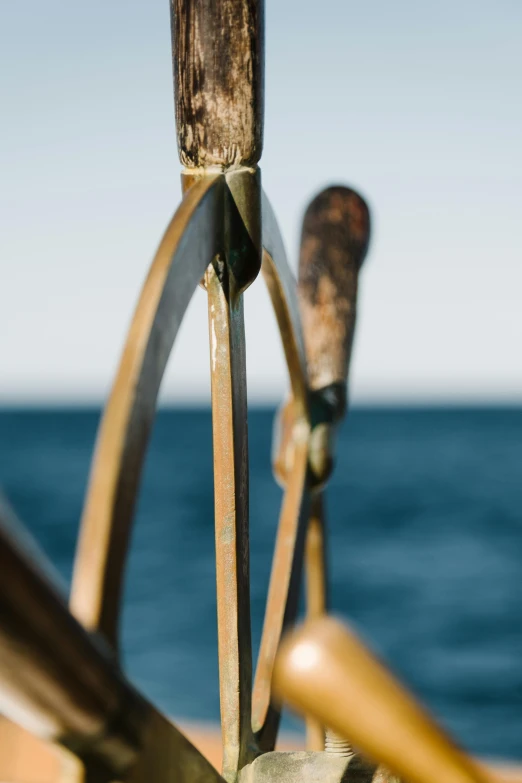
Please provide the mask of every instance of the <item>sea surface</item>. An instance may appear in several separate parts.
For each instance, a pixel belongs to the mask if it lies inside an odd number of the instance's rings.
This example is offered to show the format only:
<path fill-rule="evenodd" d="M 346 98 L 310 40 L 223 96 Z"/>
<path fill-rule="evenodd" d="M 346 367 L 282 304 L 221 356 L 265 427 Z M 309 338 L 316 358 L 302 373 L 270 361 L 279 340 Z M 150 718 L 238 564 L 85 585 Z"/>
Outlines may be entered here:
<path fill-rule="evenodd" d="M 522 409 L 360 409 L 353 410 L 339 435 L 337 468 L 327 492 L 332 609 L 347 618 L 468 749 L 486 755 L 522 760 Z M 166 409 L 159 412 L 147 457 L 128 568 L 123 617 L 124 664 L 131 679 L 169 713 L 182 718 L 217 721 L 219 716 L 217 671 L 211 427 L 208 410 Z M 0 489 L 68 584 L 76 537 L 100 410 L 4 410 L 0 412 Z M 254 646 L 258 646 L 281 493 L 271 475 L 270 456 L 273 410 L 255 409 L 249 415 L 251 495 L 251 583 Z"/>

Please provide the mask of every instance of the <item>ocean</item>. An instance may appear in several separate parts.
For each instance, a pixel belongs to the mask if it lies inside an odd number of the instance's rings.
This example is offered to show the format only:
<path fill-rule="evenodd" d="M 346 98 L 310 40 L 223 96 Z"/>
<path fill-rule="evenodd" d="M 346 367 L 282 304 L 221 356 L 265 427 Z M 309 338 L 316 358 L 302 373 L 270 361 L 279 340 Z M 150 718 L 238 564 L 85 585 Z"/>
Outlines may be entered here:
<path fill-rule="evenodd" d="M 470 751 L 484 755 L 522 760 L 522 408 L 355 408 L 339 432 L 337 466 L 327 492 L 332 611 L 346 618 Z M 211 426 L 208 410 L 164 409 L 158 413 L 146 463 L 127 574 L 123 620 L 124 665 L 131 680 L 168 713 L 191 720 L 218 721 L 219 713 L 217 672 Z M 100 410 L 4 410 L 0 411 L 0 488 L 66 582 L 70 580 L 73 554 L 93 446 L 100 415 Z M 251 580 L 253 643 L 258 647 L 281 492 L 271 476 L 270 455 L 273 409 L 253 409 L 249 415 L 251 495 Z M 295 728 L 295 719 L 288 719 L 285 726 Z"/>

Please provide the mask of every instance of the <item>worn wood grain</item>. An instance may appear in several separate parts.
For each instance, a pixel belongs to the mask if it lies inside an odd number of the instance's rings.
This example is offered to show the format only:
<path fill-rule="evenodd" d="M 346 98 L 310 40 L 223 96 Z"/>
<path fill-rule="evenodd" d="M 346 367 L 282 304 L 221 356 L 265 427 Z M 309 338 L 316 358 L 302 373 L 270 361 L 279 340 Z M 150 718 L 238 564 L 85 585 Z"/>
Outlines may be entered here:
<path fill-rule="evenodd" d="M 346 399 L 346 384 L 355 326 L 358 274 L 368 248 L 370 231 L 369 207 L 359 194 L 344 186 L 333 186 L 323 191 L 312 200 L 305 213 L 302 230 L 298 282 L 299 298 L 303 321 L 310 386 L 313 390 L 328 390 L 335 416 L 343 415 Z"/>
<path fill-rule="evenodd" d="M 223 167 L 256 166 L 261 156 L 263 139 L 264 65 L 264 0 L 171 0 L 171 13 L 175 106 L 179 157 L 185 167 Z"/>

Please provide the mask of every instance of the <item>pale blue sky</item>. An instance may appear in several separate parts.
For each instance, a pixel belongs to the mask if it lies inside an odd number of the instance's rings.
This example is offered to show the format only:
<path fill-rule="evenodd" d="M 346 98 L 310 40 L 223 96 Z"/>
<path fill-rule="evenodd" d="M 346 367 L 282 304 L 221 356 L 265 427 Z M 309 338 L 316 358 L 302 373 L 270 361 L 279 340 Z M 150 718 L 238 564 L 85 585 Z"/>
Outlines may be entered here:
<path fill-rule="evenodd" d="M 522 400 L 522 100 L 522 4 L 519 0 L 411 2 L 324 0 L 267 0 L 267 48 L 265 147 L 262 164 L 264 184 L 278 214 L 291 258 L 295 264 L 300 218 L 307 199 L 328 182 L 345 182 L 361 189 L 374 209 L 374 238 L 363 279 L 352 389 L 357 400 Z M 95 400 L 104 398 L 112 378 L 135 301 L 162 232 L 179 201 L 179 172 L 174 129 L 168 0 L 48 0 L 0 3 L 1 184 L 0 189 L 0 400 Z M 279 399 L 286 385 L 282 355 L 261 279 L 246 296 L 250 394 L 253 399 Z M 206 399 L 209 391 L 205 294 L 197 292 L 175 350 L 164 387 L 165 398 Z"/>

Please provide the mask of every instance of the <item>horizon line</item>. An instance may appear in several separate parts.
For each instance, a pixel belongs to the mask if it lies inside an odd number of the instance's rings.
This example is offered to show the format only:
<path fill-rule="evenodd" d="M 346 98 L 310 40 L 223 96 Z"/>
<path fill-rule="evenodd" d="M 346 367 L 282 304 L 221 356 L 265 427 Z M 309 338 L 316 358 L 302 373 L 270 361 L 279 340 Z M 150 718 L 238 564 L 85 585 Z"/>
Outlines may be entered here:
<path fill-rule="evenodd" d="M 454 397 L 450 398 L 434 397 L 432 398 L 402 398 L 358 399 L 348 403 L 348 414 L 351 410 L 420 409 L 522 409 L 522 397 L 497 398 L 472 398 Z M 0 413 L 32 411 L 50 412 L 67 411 L 103 411 L 108 400 L 89 398 L 56 398 L 0 399 Z M 156 411 L 188 410 L 211 412 L 211 399 L 168 399 L 159 401 Z M 249 401 L 248 410 L 277 410 L 289 397 L 277 399 L 256 399 Z"/>

